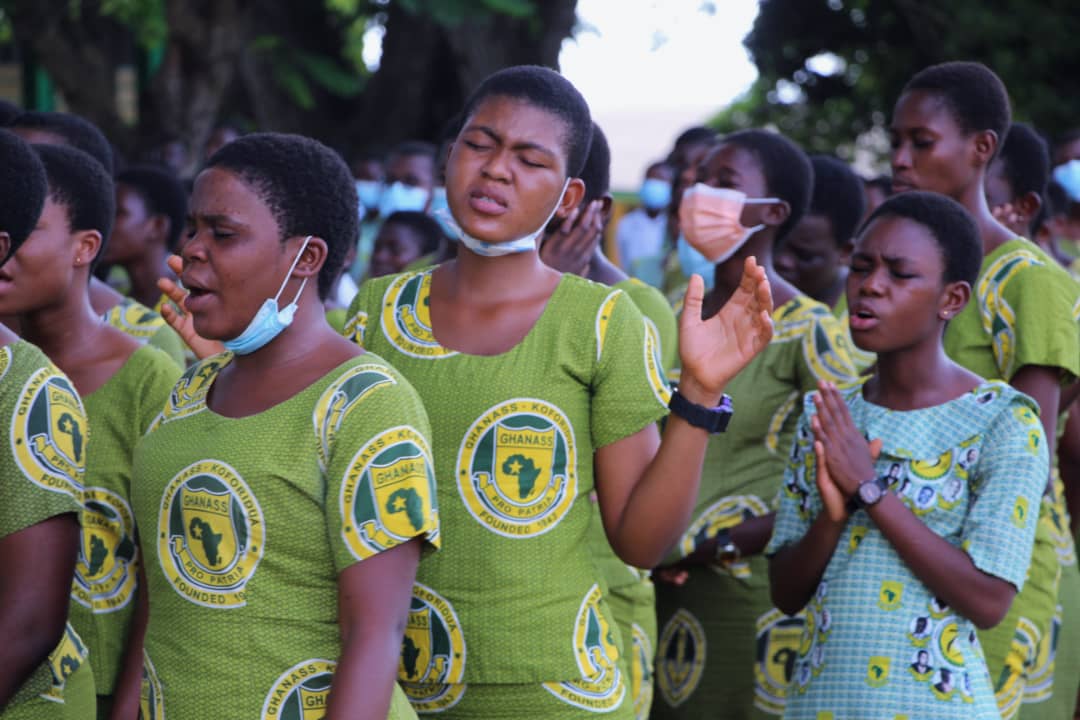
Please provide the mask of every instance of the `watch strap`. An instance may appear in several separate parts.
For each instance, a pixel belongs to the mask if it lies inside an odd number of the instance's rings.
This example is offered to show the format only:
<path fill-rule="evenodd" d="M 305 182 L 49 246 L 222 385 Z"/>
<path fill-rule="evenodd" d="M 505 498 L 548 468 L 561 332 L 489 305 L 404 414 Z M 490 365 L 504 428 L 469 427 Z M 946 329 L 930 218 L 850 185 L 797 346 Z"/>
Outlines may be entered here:
<path fill-rule="evenodd" d="M 731 399 L 727 394 L 723 395 L 721 402 L 718 406 L 711 408 L 696 404 L 685 398 L 676 388 L 672 393 L 669 405 L 671 412 L 695 427 L 701 428 L 712 434 L 720 433 L 725 431 L 733 413 L 733 407 Z"/>

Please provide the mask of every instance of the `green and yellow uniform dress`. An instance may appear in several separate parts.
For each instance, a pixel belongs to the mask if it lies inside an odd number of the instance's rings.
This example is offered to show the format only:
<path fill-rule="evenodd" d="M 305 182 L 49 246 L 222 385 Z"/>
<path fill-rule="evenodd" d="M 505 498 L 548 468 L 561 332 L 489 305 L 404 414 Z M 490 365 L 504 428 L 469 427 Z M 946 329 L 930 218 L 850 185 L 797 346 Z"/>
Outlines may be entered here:
<path fill-rule="evenodd" d="M 670 395 L 646 321 L 625 293 L 569 274 L 562 277 L 543 312 L 524 339 L 507 352 L 491 356 L 467 355 L 439 345 L 432 330 L 429 305 L 432 271 L 374 279 L 365 283 L 351 308 L 347 333 L 388 360 L 415 385 L 432 419 L 446 550 L 420 567 L 399 677 L 416 710 L 449 718 L 578 718 L 601 712 L 607 717 L 632 718 L 621 635 L 608 602 L 608 587 L 594 559 L 589 539 L 598 518 L 588 497 L 594 488 L 594 451 L 640 431 L 664 417 Z"/>
<path fill-rule="evenodd" d="M 656 584 L 659 633 L 653 718 L 743 718 L 781 715 L 792 668 L 784 660 L 798 645 L 804 617 L 789 618 L 771 605 L 766 558 L 758 554 L 727 567 L 693 567 L 685 585 Z M 693 522 L 667 562 L 676 562 L 723 529 L 774 511 L 804 394 L 817 388 L 820 379 L 847 385 L 857 375 L 850 359 L 846 331 L 824 305 L 801 294 L 773 311 L 774 339 L 725 389 L 734 402 L 735 414 L 726 432 L 710 438 Z"/>
<path fill-rule="evenodd" d="M 168 324 L 160 314 L 160 309 L 151 309 L 130 298 L 125 298 L 121 303 L 106 311 L 102 318 L 110 325 L 142 342 L 158 348 L 163 351 L 181 368 L 187 367 L 190 352 L 183 340 Z M 163 304 L 159 302 L 158 308 Z"/>
<path fill-rule="evenodd" d="M 936 597 L 911 570 L 865 510 L 852 513 L 805 611 L 806 623 L 795 652 L 783 658 L 793 669 L 784 715 L 787 720 L 859 720 L 863 718 L 924 718 L 936 720 L 999 720 L 999 712 L 974 623 Z M 890 483 L 890 491 L 933 532 L 952 546 L 963 550 L 980 571 L 1021 588 L 1029 565 L 1048 468 L 1045 438 L 1034 401 L 1004 383 L 984 381 L 972 390 L 937 406 L 899 412 L 864 401 L 860 387 L 847 392 L 845 399 L 859 433 L 884 442 L 875 472 Z M 807 397 L 788 466 L 774 532 L 767 556 L 801 540 L 823 508 L 816 481 L 817 464 L 810 421 L 816 409 Z"/>
<path fill-rule="evenodd" d="M 338 574 L 347 568 L 414 538 L 424 538 L 430 548 L 440 543 L 429 426 L 422 405 L 410 385 L 382 360 L 370 354 L 350 359 L 293 397 L 257 414 L 234 419 L 214 413 L 205 402 L 212 382 L 233 357 L 223 353 L 192 366 L 175 386 L 160 417 L 136 448 L 132 504 L 141 533 L 150 612 L 145 644 L 143 717 L 176 720 L 215 718 L 270 718 L 292 720 L 322 717 L 341 647 L 338 606 Z M 415 716 L 397 686 L 389 717 L 397 720 Z"/>
<path fill-rule="evenodd" d="M 1075 563 L 1075 550 L 1068 531 L 1055 533 L 1055 525 L 1068 526 L 1067 513 L 1052 486 L 1041 503 L 1039 524 L 1027 582 L 1013 602 L 1006 619 L 992 630 L 979 632 L 1003 718 L 1013 718 L 1024 703 L 1031 703 L 1023 714 L 1041 720 L 1071 718 L 1080 679 L 1080 574 Z M 1080 375 L 1080 331 L 1074 313 L 1080 290 L 1068 273 L 1033 243 L 1019 237 L 1000 246 L 984 258 L 971 302 L 950 322 L 943 339 L 947 354 L 955 361 L 985 378 L 1009 380 L 1022 368 L 1029 365 L 1058 368 L 1063 385 Z"/>
<path fill-rule="evenodd" d="M 602 524 L 594 494 L 592 498 L 596 517 L 590 528 L 590 540 L 597 563 L 609 587 L 608 601 L 623 640 L 624 649 L 629 658 L 626 665 L 630 674 L 630 695 L 637 720 L 645 720 L 649 716 L 654 690 L 654 656 L 657 637 L 654 587 L 646 569 L 642 570 L 623 563 L 611 548 Z M 624 291 L 642 313 L 660 351 L 661 362 L 665 373 L 676 365 L 678 354 L 677 324 L 674 313 L 660 290 L 632 278 L 615 284 L 613 288 Z"/>
<path fill-rule="evenodd" d="M 131 505 L 132 465 L 135 446 L 161 411 L 181 372 L 172 359 L 159 349 L 145 344 L 135 351 L 118 371 L 101 387 L 83 398 L 93 444 L 86 463 L 82 544 L 73 585 L 70 620 L 90 651 L 101 716 L 107 711 L 124 655 L 137 590 L 138 542 Z"/>
<path fill-rule="evenodd" d="M 0 347 L 0 416 L 5 420 L 8 437 L 0 446 L 0 539 L 51 518 L 68 513 L 81 514 L 88 434 L 85 410 L 73 385 L 36 347 L 22 340 Z M 94 682 L 85 645 L 69 623 L 61 640 L 46 662 L 39 666 L 0 713 L 1 720 L 93 720 L 96 714 Z"/>

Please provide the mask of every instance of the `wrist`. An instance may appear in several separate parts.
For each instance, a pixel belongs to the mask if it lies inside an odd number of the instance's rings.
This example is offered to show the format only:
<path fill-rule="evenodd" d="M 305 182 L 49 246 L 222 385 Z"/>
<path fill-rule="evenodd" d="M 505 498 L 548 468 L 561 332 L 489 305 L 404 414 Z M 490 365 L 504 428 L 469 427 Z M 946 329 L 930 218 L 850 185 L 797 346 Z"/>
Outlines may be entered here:
<path fill-rule="evenodd" d="M 708 389 L 691 375 L 683 373 L 679 379 L 678 388 L 679 392 L 688 400 L 693 403 L 707 407 L 714 407 L 719 404 L 723 396 L 723 387 L 712 390 Z"/>

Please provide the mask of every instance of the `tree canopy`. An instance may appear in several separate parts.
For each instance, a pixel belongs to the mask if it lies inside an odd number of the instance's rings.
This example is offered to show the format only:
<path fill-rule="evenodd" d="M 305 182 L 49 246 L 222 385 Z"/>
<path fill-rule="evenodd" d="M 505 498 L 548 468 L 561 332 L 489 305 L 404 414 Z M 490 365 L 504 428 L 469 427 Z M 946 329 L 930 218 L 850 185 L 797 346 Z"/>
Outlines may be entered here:
<path fill-rule="evenodd" d="M 760 75 L 748 92 L 714 118 L 713 124 L 722 131 L 772 124 L 813 152 L 836 152 L 850 158 L 858 137 L 885 125 L 903 85 L 918 70 L 935 63 L 957 59 L 982 61 L 1000 75 L 1009 90 L 1016 119 L 1028 121 L 1053 137 L 1080 123 L 1080 94 L 1064 91 L 1080 73 L 1080 56 L 1074 48 L 1080 33 L 1080 6 L 1073 0 L 955 0 L 946 3 L 921 0 L 761 0 L 758 16 L 744 43 Z"/>

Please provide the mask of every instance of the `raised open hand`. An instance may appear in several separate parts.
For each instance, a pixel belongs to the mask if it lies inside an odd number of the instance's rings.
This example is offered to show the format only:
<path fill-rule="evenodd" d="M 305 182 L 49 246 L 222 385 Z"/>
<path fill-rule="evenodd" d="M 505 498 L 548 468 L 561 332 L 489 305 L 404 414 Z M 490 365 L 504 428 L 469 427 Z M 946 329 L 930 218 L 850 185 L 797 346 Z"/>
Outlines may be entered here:
<path fill-rule="evenodd" d="M 187 296 L 187 291 L 172 279 L 163 277 L 158 280 L 158 287 L 173 302 L 164 304 L 161 311 L 162 317 L 180 336 L 199 360 L 224 352 L 224 347 L 220 342 L 204 338 L 195 331 L 191 315 L 185 312 L 178 312 L 176 308 L 185 308 L 184 302 Z M 171 255 L 167 262 L 170 269 L 179 277 L 182 270 L 182 259 L 177 255 Z"/>
<path fill-rule="evenodd" d="M 755 257 L 747 257 L 739 287 L 717 314 L 705 321 L 700 317 L 704 295 L 704 281 L 698 274 L 691 276 L 685 297 L 679 330 L 679 345 L 682 367 L 680 390 L 685 393 L 684 386 L 694 384 L 705 397 L 701 404 L 715 404 L 726 385 L 760 352 L 768 345 L 773 335 L 771 290 L 763 268 L 757 265 Z"/>

